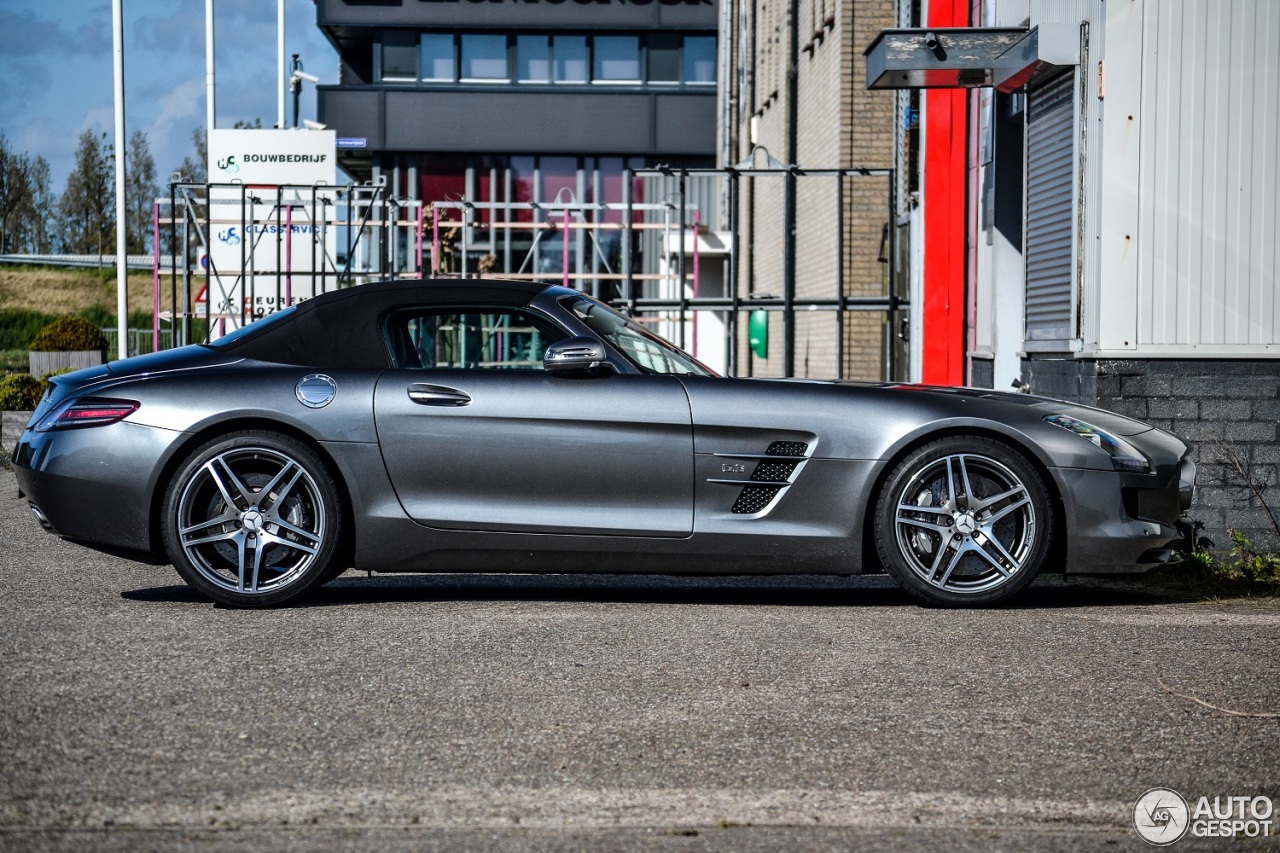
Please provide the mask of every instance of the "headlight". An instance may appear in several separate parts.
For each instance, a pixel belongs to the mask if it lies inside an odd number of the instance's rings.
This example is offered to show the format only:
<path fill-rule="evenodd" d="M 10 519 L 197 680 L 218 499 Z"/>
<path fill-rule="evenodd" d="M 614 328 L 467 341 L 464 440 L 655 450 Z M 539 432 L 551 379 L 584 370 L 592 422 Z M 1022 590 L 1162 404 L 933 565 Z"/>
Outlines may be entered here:
<path fill-rule="evenodd" d="M 1072 432 L 1090 442 L 1108 454 L 1115 468 L 1121 471 L 1145 473 L 1150 472 L 1150 461 L 1131 444 L 1122 438 L 1111 434 L 1091 424 L 1068 416 L 1055 414 L 1043 418 L 1049 423 Z"/>

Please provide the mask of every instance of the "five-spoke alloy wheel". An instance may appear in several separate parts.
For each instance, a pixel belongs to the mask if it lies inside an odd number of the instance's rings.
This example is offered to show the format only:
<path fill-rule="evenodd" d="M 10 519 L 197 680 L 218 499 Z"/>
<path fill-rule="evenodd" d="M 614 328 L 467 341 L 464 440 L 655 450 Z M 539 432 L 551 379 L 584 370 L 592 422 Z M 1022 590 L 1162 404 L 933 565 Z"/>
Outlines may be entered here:
<path fill-rule="evenodd" d="M 216 602 L 238 606 L 273 606 L 298 597 L 331 577 L 342 558 L 343 519 L 336 485 L 319 457 L 307 446 L 287 436 L 269 432 L 243 431 L 209 442 L 192 454 L 171 482 L 163 507 L 163 537 L 170 558 L 186 582 Z"/>
<path fill-rule="evenodd" d="M 991 605 L 1006 600 L 1027 586 L 1043 567 L 1054 529 L 1053 508 L 1042 476 L 1025 458 L 1005 445 L 985 437 L 963 436 L 935 441 L 913 451 L 891 472 L 876 506 L 875 533 L 877 548 L 887 571 L 912 595 L 929 603 L 948 605 Z"/>

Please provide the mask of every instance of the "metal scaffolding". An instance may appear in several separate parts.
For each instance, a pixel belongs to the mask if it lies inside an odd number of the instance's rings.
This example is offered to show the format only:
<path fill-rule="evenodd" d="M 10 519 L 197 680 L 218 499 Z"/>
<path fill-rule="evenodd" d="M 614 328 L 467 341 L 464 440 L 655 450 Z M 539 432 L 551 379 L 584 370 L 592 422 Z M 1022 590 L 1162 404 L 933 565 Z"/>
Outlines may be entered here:
<path fill-rule="evenodd" d="M 785 168 L 625 169 L 622 203 L 582 202 L 565 189 L 551 202 L 447 200 L 423 202 L 393 197 L 384 184 L 280 186 L 175 183 L 155 207 L 155 348 L 166 333 L 174 346 L 205 339 L 311 295 L 372 280 L 484 276 L 553 282 L 580 289 L 652 324 L 679 344 L 698 348 L 699 318 L 713 314 L 727 374 L 752 373 L 756 361 L 744 354 L 743 315 L 761 312 L 782 318 L 781 373 L 795 376 L 797 315 L 801 312 L 835 312 L 835 378 L 846 377 L 846 324 L 853 313 L 880 312 L 884 317 L 882 379 L 901 379 L 906 367 L 898 337 L 908 305 L 899 283 L 894 222 L 896 174 L 888 169 L 811 169 Z M 830 180 L 835 227 L 828 294 L 797 293 L 795 195 L 797 181 L 814 178 Z M 766 181 L 783 181 L 791 219 L 782 223 L 781 293 L 759 293 L 751 254 L 756 225 L 750 222 L 743 241 L 742 188 Z M 844 235 L 851 185 L 870 178 L 886 183 L 879 281 L 857 281 L 859 295 L 850 295 Z M 701 286 L 712 261 L 721 293 L 709 296 Z M 636 200 L 637 183 L 659 199 Z M 715 257 L 705 257 L 703 246 L 714 239 Z M 712 198 L 725 210 L 705 210 Z"/>

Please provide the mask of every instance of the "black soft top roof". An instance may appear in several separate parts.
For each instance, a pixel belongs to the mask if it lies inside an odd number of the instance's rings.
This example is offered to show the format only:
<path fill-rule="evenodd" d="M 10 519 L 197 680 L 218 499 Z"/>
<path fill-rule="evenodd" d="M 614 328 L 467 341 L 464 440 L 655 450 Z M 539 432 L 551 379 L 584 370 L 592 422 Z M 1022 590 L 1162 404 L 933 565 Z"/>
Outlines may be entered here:
<path fill-rule="evenodd" d="M 476 303 L 515 307 L 525 306 L 549 285 L 543 283 L 489 280 L 403 280 L 373 283 L 322 294 L 297 305 L 290 315 L 219 347 L 229 354 L 244 358 L 288 364 L 332 368 L 359 368 L 382 369 L 391 365 L 380 328 L 380 319 L 397 308 L 423 305 Z"/>

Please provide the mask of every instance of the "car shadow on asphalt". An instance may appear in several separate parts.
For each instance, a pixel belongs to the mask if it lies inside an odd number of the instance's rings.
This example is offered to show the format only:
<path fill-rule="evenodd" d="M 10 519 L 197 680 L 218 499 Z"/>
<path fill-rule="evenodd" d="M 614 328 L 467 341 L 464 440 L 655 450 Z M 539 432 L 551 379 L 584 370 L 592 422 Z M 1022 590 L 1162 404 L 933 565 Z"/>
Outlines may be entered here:
<path fill-rule="evenodd" d="M 392 603 L 446 601 L 526 601 L 575 603 L 727 605 L 818 607 L 917 607 L 917 603 L 884 575 L 843 577 L 807 575 L 762 577 L 758 576 L 586 575 L 444 574 L 422 575 L 375 575 L 371 578 L 351 571 L 294 605 L 300 607 L 330 607 Z M 1077 580 L 1044 577 L 1004 608 L 1022 610 L 1167 604 L 1176 599 L 1158 590 L 1123 588 Z M 207 604 L 207 600 L 186 586 L 176 585 L 124 591 L 121 597 L 136 602 Z"/>

